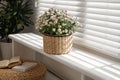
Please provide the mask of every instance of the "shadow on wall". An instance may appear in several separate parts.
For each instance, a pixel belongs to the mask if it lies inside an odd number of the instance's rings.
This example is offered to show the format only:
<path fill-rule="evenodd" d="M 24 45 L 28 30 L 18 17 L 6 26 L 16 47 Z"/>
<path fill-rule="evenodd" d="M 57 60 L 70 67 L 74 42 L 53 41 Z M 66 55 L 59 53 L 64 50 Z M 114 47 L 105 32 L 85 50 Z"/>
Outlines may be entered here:
<path fill-rule="evenodd" d="M 21 32 L 23 33 L 27 33 L 31 32 L 34 33 L 34 24 L 33 26 L 25 27 L 23 31 Z"/>
<path fill-rule="evenodd" d="M 0 60 L 2 60 L 1 49 L 1 45 L 0 48 Z"/>
<path fill-rule="evenodd" d="M 23 29 L 22 33 L 27 33 L 32 32 L 30 33 L 35 33 L 35 25 L 31 25 L 33 26 L 25 27 L 24 30 Z M 35 0 L 30 0 L 32 5 L 31 4 L 31 8 L 33 8 L 34 12 L 32 16 L 33 21 L 35 24 Z"/>
<path fill-rule="evenodd" d="M 2 59 L 1 50 L 1 45 L 0 48 L 0 61 Z M 0 0 L 0 1 L 1 1 L 2 0 Z"/>

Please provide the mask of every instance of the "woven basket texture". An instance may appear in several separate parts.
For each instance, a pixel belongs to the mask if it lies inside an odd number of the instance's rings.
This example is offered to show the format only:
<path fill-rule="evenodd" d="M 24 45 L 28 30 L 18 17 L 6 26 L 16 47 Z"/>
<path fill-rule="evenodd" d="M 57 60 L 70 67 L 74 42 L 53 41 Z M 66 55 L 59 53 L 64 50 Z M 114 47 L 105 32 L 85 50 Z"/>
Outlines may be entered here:
<path fill-rule="evenodd" d="M 49 54 L 59 55 L 62 54 L 66 54 L 70 52 L 72 47 L 72 35 L 67 36 L 63 36 L 59 37 L 55 36 L 43 35 L 43 42 L 44 52 L 48 53 Z"/>
<path fill-rule="evenodd" d="M 36 66 L 36 67 L 28 71 L 24 72 L 20 72 L 9 69 L 0 69 L 0 80 L 45 80 L 46 68 L 44 64 L 36 62 L 39 64 Z M 28 60 L 27 59 L 27 61 L 28 61 Z M 35 61 L 34 60 L 34 62 L 35 62 Z"/>

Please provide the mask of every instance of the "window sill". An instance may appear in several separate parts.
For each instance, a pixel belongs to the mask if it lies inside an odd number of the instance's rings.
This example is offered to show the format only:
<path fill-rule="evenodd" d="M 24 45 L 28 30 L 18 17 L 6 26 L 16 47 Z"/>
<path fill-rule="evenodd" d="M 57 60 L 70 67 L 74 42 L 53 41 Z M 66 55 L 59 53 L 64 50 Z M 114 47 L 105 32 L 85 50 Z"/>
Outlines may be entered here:
<path fill-rule="evenodd" d="M 96 80 L 120 80 L 120 67 L 119 62 L 116 62 L 120 60 L 114 59 L 112 58 L 104 55 L 100 55 L 97 53 L 92 53 L 91 51 L 87 50 L 83 49 L 85 48 L 78 49 L 78 47 L 77 46 L 73 46 L 73 47 L 72 51 L 68 54 L 62 55 L 49 55 L 44 52 L 43 53 L 42 41 L 42 37 L 39 36 L 32 33 L 28 33 L 24 34 L 17 34 L 8 36 L 12 39 L 12 40 L 17 42 L 35 51 L 44 55 L 45 56 L 50 58 L 63 64 L 68 67 L 69 67 L 74 70 L 78 71 L 83 74 L 88 76 Z"/>

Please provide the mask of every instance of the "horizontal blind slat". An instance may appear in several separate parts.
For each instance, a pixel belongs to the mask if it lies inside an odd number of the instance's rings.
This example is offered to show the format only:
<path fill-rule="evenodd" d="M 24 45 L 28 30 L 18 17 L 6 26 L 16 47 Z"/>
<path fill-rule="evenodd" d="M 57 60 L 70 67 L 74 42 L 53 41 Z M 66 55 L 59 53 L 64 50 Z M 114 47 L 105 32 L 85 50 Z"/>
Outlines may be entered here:
<path fill-rule="evenodd" d="M 84 2 L 98 2 L 99 3 L 99 2 L 120 3 L 120 0 L 74 0 L 74 1 L 80 1 L 80 2 L 83 2 L 84 1 Z M 56 1 L 56 0 L 37 0 L 41 2 L 50 2 L 50 1 Z M 60 0 L 60 1 L 68 1 L 68 2 L 73 1 L 73 0 Z M 58 0 L 57 0 L 58 1 Z"/>
<path fill-rule="evenodd" d="M 80 28 L 77 30 L 77 32 L 85 34 L 94 36 L 106 39 L 117 42 L 120 42 L 120 37 L 115 35 L 111 35 L 107 33 L 100 32 L 93 30 L 88 29 L 82 30 L 84 29 Z"/>
<path fill-rule="evenodd" d="M 83 24 L 87 26 L 87 24 L 91 24 L 89 25 L 92 28 L 92 25 L 94 25 L 94 26 L 100 26 L 104 28 L 110 28 L 110 29 L 120 30 L 120 24 L 117 23 L 107 22 L 107 21 L 99 21 L 99 20 L 94 20 L 94 19 L 86 19 L 81 21 L 81 22 L 83 22 Z M 91 26 L 90 25 L 91 25 Z M 119 35 L 119 34 L 118 34 Z"/>
<path fill-rule="evenodd" d="M 100 32 L 109 34 L 117 36 L 120 36 L 120 30 L 110 28 L 102 27 L 103 26 L 99 26 L 87 24 L 82 28 L 80 28 L 82 32 L 82 29 L 84 32 L 87 28 L 87 30 L 91 30 Z"/>
<path fill-rule="evenodd" d="M 85 38 L 74 37 L 74 39 L 76 42 L 76 44 L 82 44 L 89 45 L 91 47 L 95 47 L 104 51 L 105 50 L 106 51 L 107 50 L 113 53 L 113 52 L 117 54 L 117 55 L 120 54 L 120 50 L 106 45 L 102 44 L 92 41 L 84 39 Z M 79 42 L 81 43 L 78 43 Z"/>
<path fill-rule="evenodd" d="M 75 33 L 75 36 L 86 39 L 87 40 L 89 40 L 99 43 L 113 47 L 118 48 L 120 48 L 120 43 L 108 40 L 101 38 L 89 35 L 82 33 Z"/>
<path fill-rule="evenodd" d="M 48 4 L 55 5 L 60 5 L 73 6 L 80 7 L 93 8 L 97 8 L 106 9 L 110 9 L 119 10 L 120 9 L 120 5 L 118 3 L 114 4 L 115 3 L 110 3 L 106 2 L 108 3 L 104 2 L 98 2 L 100 3 L 96 2 L 90 2 L 88 3 L 84 1 L 79 2 L 81 1 L 68 1 L 70 2 L 66 1 L 56 0 L 58 1 L 49 1 L 47 2 L 43 1 L 39 2 L 39 4 L 43 4 L 50 5 Z"/>

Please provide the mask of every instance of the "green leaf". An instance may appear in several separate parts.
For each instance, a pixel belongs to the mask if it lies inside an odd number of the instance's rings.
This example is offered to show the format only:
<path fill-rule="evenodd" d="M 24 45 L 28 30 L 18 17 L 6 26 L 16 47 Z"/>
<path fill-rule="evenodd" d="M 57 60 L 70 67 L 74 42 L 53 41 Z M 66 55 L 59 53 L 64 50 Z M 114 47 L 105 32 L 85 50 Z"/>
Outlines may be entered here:
<path fill-rule="evenodd" d="M 16 15 L 17 13 L 18 12 L 14 12 L 13 15 Z"/>

